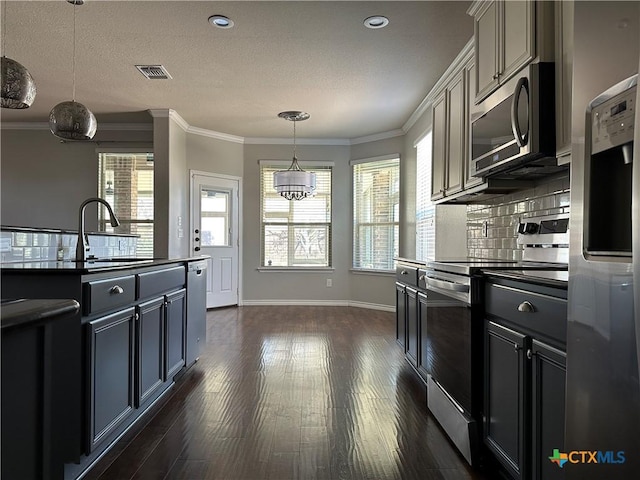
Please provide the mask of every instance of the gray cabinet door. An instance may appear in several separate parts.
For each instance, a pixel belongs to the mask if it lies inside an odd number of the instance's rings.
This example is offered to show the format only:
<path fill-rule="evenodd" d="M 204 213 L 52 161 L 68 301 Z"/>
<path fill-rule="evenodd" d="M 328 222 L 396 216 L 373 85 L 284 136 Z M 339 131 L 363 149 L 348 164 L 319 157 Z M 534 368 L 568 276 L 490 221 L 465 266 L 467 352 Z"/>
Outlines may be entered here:
<path fill-rule="evenodd" d="M 406 343 L 406 302 L 405 285 L 396 282 L 396 340 L 401 345 L 404 351 Z"/>
<path fill-rule="evenodd" d="M 467 156 L 465 153 L 465 133 L 467 129 L 465 113 L 466 112 L 465 101 L 465 78 L 464 71 L 461 71 L 454 79 L 448 88 L 448 110 L 449 114 L 448 123 L 448 136 L 447 141 L 448 145 L 447 154 L 447 179 L 445 183 L 445 195 L 452 195 L 462 190 L 463 186 L 464 166 Z"/>
<path fill-rule="evenodd" d="M 419 328 L 419 325 L 417 295 L 417 291 L 408 287 L 406 288 L 407 312 L 407 340 L 406 355 L 408 360 L 413 366 L 417 368 L 418 364 Z"/>
<path fill-rule="evenodd" d="M 524 358 L 525 336 L 519 333 L 488 321 L 486 327 L 486 356 L 484 436 L 486 445 L 515 479 L 520 479 L 524 470 L 525 447 L 524 443 L 525 383 L 526 374 Z"/>
<path fill-rule="evenodd" d="M 445 90 L 433 101 L 432 144 L 432 167 L 431 190 L 431 199 L 434 201 L 443 197 L 445 192 L 446 184 L 447 140 L 448 130 L 447 126 L 448 122 L 447 105 L 447 91 Z"/>
<path fill-rule="evenodd" d="M 474 94 L 476 102 L 480 101 L 498 86 L 498 7 L 497 2 L 493 1 L 484 3 L 485 7 L 477 15 L 475 19 L 476 71 L 476 82 Z"/>
<path fill-rule="evenodd" d="M 182 289 L 166 296 L 166 318 L 165 322 L 166 340 L 166 345 L 165 380 L 170 380 L 185 364 L 185 352 L 186 340 L 185 336 L 186 314 L 186 290 Z"/>
<path fill-rule="evenodd" d="M 418 292 L 418 315 L 419 329 L 418 372 L 425 381 L 429 372 L 427 368 L 428 362 L 427 317 L 427 298 L 424 293 Z"/>
<path fill-rule="evenodd" d="M 564 480 L 564 470 L 548 460 L 553 454 L 554 448 L 562 451 L 564 443 L 565 399 L 566 353 L 534 339 L 532 345 L 530 357 L 532 361 L 532 459 L 532 480 Z"/>
<path fill-rule="evenodd" d="M 138 407 L 162 387 L 164 380 L 164 316 L 164 305 L 165 301 L 164 296 L 138 305 L 138 312 L 136 324 L 137 340 L 137 359 L 136 406 Z"/>
<path fill-rule="evenodd" d="M 90 452 L 116 429 L 134 410 L 134 308 L 128 309 L 94 320 L 87 325 L 89 365 L 89 434 L 87 451 Z"/>

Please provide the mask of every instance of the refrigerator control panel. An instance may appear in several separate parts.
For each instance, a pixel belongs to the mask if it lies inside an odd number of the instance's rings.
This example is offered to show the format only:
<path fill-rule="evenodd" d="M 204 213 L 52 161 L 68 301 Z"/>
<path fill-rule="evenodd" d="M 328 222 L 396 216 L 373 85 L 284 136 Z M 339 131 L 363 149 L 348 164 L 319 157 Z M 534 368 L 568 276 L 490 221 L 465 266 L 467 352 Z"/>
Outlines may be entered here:
<path fill-rule="evenodd" d="M 633 141 L 635 112 L 636 92 L 637 86 L 634 86 L 610 99 L 594 108 L 591 113 L 592 127 L 592 154 L 598 153 L 623 144 Z"/>

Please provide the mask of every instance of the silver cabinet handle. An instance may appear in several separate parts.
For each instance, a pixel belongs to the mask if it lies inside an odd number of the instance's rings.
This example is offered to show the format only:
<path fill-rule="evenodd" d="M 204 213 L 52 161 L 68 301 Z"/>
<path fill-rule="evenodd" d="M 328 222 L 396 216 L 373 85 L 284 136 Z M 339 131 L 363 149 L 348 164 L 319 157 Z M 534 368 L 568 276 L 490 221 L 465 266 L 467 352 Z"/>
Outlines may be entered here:
<path fill-rule="evenodd" d="M 124 289 L 118 285 L 114 285 L 110 290 L 110 293 L 115 295 L 116 294 L 122 294 L 124 293 Z"/>
<path fill-rule="evenodd" d="M 401 273 L 401 275 L 406 275 L 409 273 L 405 270 L 403 270 L 399 273 Z"/>
<path fill-rule="evenodd" d="M 514 344 L 514 351 L 517 353 L 522 347 L 518 344 Z"/>
<path fill-rule="evenodd" d="M 524 301 L 517 307 L 518 311 L 523 312 L 534 312 L 536 311 L 534 306 L 528 301 Z"/>
<path fill-rule="evenodd" d="M 424 275 L 422 275 L 419 277 L 419 281 L 426 281 L 426 275 L 422 274 Z"/>
<path fill-rule="evenodd" d="M 526 354 L 527 358 L 527 359 L 531 360 L 533 355 L 532 351 L 530 350 L 532 349 L 528 349 Z"/>
<path fill-rule="evenodd" d="M 469 291 L 469 285 L 460 284 L 444 280 L 440 280 L 429 277 L 427 277 L 426 282 L 427 285 L 430 286 L 443 289 L 452 291 L 468 293 Z"/>

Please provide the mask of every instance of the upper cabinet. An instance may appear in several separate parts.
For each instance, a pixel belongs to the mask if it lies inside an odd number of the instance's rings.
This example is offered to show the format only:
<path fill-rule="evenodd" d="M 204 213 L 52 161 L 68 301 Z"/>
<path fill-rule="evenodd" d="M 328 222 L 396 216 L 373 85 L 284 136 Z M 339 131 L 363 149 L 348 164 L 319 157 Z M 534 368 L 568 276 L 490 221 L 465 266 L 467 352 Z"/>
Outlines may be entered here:
<path fill-rule="evenodd" d="M 480 102 L 513 76 L 536 56 L 535 46 L 536 19 L 535 10 L 536 2 L 532 0 L 521 0 L 513 1 L 498 0 L 474 2 L 468 13 L 474 17 L 474 34 L 476 50 L 476 84 L 474 94 L 476 103 Z"/>
<path fill-rule="evenodd" d="M 555 55 L 556 67 L 555 71 L 556 89 L 556 133 L 557 155 L 559 163 L 569 163 L 571 159 L 572 87 L 573 47 L 573 12 L 574 6 L 573 2 L 554 2 L 555 10 Z"/>
<path fill-rule="evenodd" d="M 468 183 L 475 184 L 480 180 L 473 177 L 468 177 L 469 145 L 469 123 L 470 81 L 469 76 L 473 69 L 473 49 L 471 41 L 454 62 L 443 78 L 443 82 L 432 103 L 432 130 L 433 134 L 432 153 L 432 201 L 440 200 L 458 194 L 468 187 Z"/>

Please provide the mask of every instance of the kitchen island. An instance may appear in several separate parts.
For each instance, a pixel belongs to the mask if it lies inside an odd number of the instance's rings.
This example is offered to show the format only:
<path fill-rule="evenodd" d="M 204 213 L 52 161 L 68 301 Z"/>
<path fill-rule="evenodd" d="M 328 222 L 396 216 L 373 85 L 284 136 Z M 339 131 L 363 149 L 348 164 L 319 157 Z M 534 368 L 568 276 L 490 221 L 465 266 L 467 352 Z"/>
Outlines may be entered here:
<path fill-rule="evenodd" d="M 64 469 L 51 469 L 49 478 L 76 479 L 88 470 L 139 419 L 174 386 L 175 377 L 187 367 L 187 358 L 197 358 L 197 343 L 187 342 L 190 330 L 202 332 L 206 309 L 202 292 L 188 291 L 204 288 L 203 281 L 193 288 L 187 281 L 187 272 L 194 263 L 203 263 L 203 256 L 174 259 L 114 259 L 82 262 L 64 261 L 39 261 L 2 264 L 2 298 L 71 299 L 79 303 L 79 310 L 71 316 L 74 327 L 64 331 L 68 358 L 74 375 L 78 393 L 70 394 L 66 399 L 68 410 L 76 412 L 77 428 L 52 432 L 53 438 L 62 438 L 73 447 L 64 455 Z M 198 300 L 189 301 L 190 296 Z"/>

